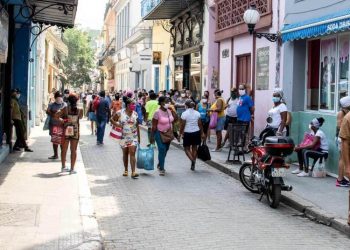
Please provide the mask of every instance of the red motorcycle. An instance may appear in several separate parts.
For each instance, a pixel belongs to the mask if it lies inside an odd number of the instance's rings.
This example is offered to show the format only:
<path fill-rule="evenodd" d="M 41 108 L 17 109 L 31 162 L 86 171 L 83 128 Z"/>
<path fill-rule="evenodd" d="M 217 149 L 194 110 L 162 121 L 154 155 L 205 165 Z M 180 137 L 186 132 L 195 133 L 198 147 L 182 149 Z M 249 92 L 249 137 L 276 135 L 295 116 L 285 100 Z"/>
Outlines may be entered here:
<path fill-rule="evenodd" d="M 270 207 L 275 208 L 279 206 L 281 195 L 281 191 L 291 191 L 293 186 L 288 186 L 284 184 L 283 177 L 285 177 L 285 170 L 289 169 L 289 165 L 285 163 L 285 157 L 293 153 L 294 147 L 294 143 L 292 139 L 288 137 L 275 136 L 265 138 L 265 142 L 262 146 L 262 141 L 254 137 L 248 147 L 251 154 L 252 152 L 251 162 L 246 162 L 240 167 L 239 176 L 241 181 L 245 188 L 254 193 L 261 194 L 260 201 L 265 194 Z"/>

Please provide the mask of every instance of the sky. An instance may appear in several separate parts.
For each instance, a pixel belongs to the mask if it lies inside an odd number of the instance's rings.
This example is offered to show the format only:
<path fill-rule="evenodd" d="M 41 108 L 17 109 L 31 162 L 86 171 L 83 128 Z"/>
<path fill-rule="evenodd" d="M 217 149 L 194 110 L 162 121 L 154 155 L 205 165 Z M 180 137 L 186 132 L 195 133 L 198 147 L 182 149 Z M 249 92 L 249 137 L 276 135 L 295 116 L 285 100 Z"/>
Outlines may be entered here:
<path fill-rule="evenodd" d="M 102 28 L 105 9 L 106 4 L 107 0 L 79 0 L 78 3 L 78 8 L 75 22 L 76 24 L 80 24 L 83 28 L 87 28 L 101 30 Z"/>

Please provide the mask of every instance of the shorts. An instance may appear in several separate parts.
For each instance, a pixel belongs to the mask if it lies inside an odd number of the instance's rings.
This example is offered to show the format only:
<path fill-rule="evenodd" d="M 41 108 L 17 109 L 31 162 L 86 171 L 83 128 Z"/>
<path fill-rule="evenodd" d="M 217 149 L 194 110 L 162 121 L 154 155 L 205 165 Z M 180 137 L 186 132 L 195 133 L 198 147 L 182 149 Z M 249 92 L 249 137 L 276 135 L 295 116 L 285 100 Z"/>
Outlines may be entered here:
<path fill-rule="evenodd" d="M 217 121 L 217 125 L 215 129 L 215 130 L 219 132 L 220 131 L 224 130 L 225 122 L 226 118 L 225 120 L 225 117 L 219 117 Z"/>
<path fill-rule="evenodd" d="M 93 112 L 89 112 L 88 117 L 90 121 L 96 121 L 96 114 Z"/>
<path fill-rule="evenodd" d="M 183 145 L 184 147 L 193 146 L 199 146 L 201 143 L 201 136 L 200 131 L 196 131 L 198 132 L 188 133 L 184 132 Z"/>
<path fill-rule="evenodd" d="M 228 125 L 231 124 L 236 123 L 237 121 L 237 117 L 226 116 L 225 121 L 224 130 L 227 130 L 228 129 Z"/>

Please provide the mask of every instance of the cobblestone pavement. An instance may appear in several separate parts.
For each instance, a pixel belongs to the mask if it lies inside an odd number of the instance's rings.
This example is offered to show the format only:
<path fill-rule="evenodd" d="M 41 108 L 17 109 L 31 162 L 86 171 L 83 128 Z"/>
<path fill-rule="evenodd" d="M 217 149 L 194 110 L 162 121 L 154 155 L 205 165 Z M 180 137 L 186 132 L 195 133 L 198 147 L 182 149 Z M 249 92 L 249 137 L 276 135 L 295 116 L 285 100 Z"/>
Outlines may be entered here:
<path fill-rule="evenodd" d="M 166 162 L 167 173 L 165 177 L 160 177 L 156 171 L 142 174 L 138 180 L 133 180 L 129 177 L 122 177 L 123 168 L 120 147 L 106 136 L 105 146 L 95 146 L 95 136 L 89 135 L 84 125 L 83 134 L 81 141 L 81 148 L 92 194 L 96 214 L 106 249 L 349 249 L 350 239 L 326 226 L 317 224 L 299 216 L 298 212 L 282 205 L 276 210 L 270 208 L 265 201 L 259 202 L 257 196 L 246 191 L 240 183 L 233 179 L 204 164 L 199 162 L 195 172 L 190 171 L 190 162 L 181 150 L 171 147 Z"/>

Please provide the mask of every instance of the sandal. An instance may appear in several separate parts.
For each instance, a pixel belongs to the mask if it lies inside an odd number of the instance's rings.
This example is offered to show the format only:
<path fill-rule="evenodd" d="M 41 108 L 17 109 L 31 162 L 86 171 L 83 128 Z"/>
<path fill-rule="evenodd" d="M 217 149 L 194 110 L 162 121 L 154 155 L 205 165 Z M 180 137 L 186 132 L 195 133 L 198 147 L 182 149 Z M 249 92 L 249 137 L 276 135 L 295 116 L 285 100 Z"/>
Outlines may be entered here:
<path fill-rule="evenodd" d="M 139 177 L 139 176 L 140 175 L 135 172 L 133 172 L 131 176 L 134 180 L 135 179 Z"/>
<path fill-rule="evenodd" d="M 58 156 L 50 156 L 52 157 L 48 157 L 48 159 L 53 160 L 58 159 Z"/>
<path fill-rule="evenodd" d="M 128 176 L 128 171 L 124 171 L 123 176 Z"/>

